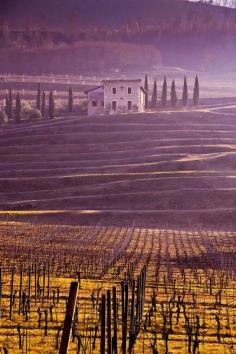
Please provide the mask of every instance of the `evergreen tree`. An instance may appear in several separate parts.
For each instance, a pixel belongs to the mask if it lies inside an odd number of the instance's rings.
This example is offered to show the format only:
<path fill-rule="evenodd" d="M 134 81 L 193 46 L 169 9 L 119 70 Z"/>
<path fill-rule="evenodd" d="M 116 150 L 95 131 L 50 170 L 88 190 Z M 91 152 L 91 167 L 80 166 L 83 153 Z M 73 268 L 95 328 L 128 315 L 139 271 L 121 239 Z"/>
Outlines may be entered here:
<path fill-rule="evenodd" d="M 183 91 L 182 98 L 182 102 L 183 106 L 187 106 L 188 98 L 188 89 L 186 75 L 184 79 Z"/>
<path fill-rule="evenodd" d="M 164 108 L 166 106 L 167 100 L 167 84 L 166 77 L 164 77 L 163 85 L 162 89 L 161 104 Z"/>
<path fill-rule="evenodd" d="M 41 87 L 39 83 L 38 86 L 37 92 L 36 105 L 36 110 L 37 108 L 40 112 L 41 106 Z"/>
<path fill-rule="evenodd" d="M 171 87 L 171 106 L 174 107 L 176 106 L 177 102 L 178 98 L 177 100 L 177 96 L 175 82 L 173 79 Z"/>
<path fill-rule="evenodd" d="M 46 98 L 45 93 L 43 90 L 42 97 L 41 112 L 42 117 L 44 118 L 45 116 L 46 100 Z"/>
<path fill-rule="evenodd" d="M 145 97 L 145 109 L 147 109 L 149 104 L 149 98 L 148 93 L 149 89 L 148 80 L 147 74 L 146 73 L 145 78 L 144 88 L 146 92 Z"/>
<path fill-rule="evenodd" d="M 198 76 L 196 75 L 194 87 L 193 98 L 193 102 L 194 106 L 197 106 L 199 102 L 199 85 Z"/>
<path fill-rule="evenodd" d="M 5 101 L 5 112 L 9 119 L 9 98 L 10 97 L 6 96 Z"/>
<path fill-rule="evenodd" d="M 13 102 L 12 93 L 11 89 L 9 89 L 8 100 L 8 118 L 11 119 L 13 115 Z"/>
<path fill-rule="evenodd" d="M 54 101 L 53 92 L 51 91 L 49 95 L 49 118 L 52 119 L 54 118 Z"/>
<path fill-rule="evenodd" d="M 19 124 L 21 120 L 21 100 L 19 94 L 19 92 L 16 97 L 16 111 L 15 115 L 16 123 Z"/>
<path fill-rule="evenodd" d="M 157 104 L 157 83 L 155 79 L 154 83 L 152 97 L 151 106 L 152 108 L 156 108 Z"/>
<path fill-rule="evenodd" d="M 70 113 L 73 112 L 73 94 L 71 86 L 69 89 L 68 107 L 68 110 Z"/>

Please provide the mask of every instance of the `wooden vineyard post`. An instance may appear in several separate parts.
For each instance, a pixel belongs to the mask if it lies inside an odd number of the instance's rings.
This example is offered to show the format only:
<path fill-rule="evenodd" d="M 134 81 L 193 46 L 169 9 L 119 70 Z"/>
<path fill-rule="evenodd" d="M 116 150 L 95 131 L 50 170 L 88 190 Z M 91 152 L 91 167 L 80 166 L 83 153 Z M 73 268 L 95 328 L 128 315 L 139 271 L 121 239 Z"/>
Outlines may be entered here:
<path fill-rule="evenodd" d="M 110 290 L 107 290 L 107 347 L 108 345 L 107 352 L 108 354 L 112 354 L 112 346 L 111 329 L 111 294 Z"/>
<path fill-rule="evenodd" d="M 18 313 L 20 316 L 21 312 L 22 298 L 22 292 L 23 276 L 23 268 L 21 265 L 20 272 L 20 282 L 19 297 L 19 304 Z"/>
<path fill-rule="evenodd" d="M 28 275 L 28 294 L 29 306 L 28 310 L 30 310 L 31 293 L 31 269 L 29 266 Z"/>
<path fill-rule="evenodd" d="M 144 266 L 141 273 L 142 275 L 141 291 L 142 296 L 141 299 L 141 319 L 142 319 L 144 307 L 145 294 L 145 290 L 146 276 L 146 266 Z"/>
<path fill-rule="evenodd" d="M 37 265 L 35 262 L 34 269 L 34 287 L 35 289 L 34 288 L 35 296 L 35 306 L 37 303 Z"/>
<path fill-rule="evenodd" d="M 101 313 L 101 335 L 100 350 L 100 354 L 105 354 L 105 350 L 106 336 L 106 296 L 104 295 L 102 295 Z"/>
<path fill-rule="evenodd" d="M 134 333 L 134 325 L 135 323 L 134 318 L 135 302 L 135 280 L 133 280 L 132 283 L 132 295 L 131 306 L 130 323 L 130 332 Z"/>
<path fill-rule="evenodd" d="M 48 272 L 48 277 L 47 292 L 47 296 L 49 300 L 50 294 L 50 265 L 48 261 L 48 270 L 47 268 Z"/>
<path fill-rule="evenodd" d="M 117 354 L 117 298 L 116 287 L 113 287 L 113 306 L 113 329 L 114 333 L 113 338 L 113 353 L 116 354 Z"/>
<path fill-rule="evenodd" d="M 135 335 L 134 337 L 135 329 L 135 320 L 134 316 L 135 306 L 135 281 L 133 278 L 132 283 L 132 297 L 131 302 L 130 319 L 130 323 L 129 340 L 129 352 L 131 352 L 134 343 Z"/>
<path fill-rule="evenodd" d="M 13 302 L 13 298 L 14 282 L 14 276 L 15 270 L 16 269 L 12 268 L 11 277 L 11 282 L 10 297 L 10 313 L 9 315 L 11 321 L 12 318 L 12 312 Z"/>
<path fill-rule="evenodd" d="M 127 332 L 128 306 L 128 284 L 123 281 L 121 284 L 122 288 L 122 353 L 125 354 L 126 354 L 127 333 Z"/>
<path fill-rule="evenodd" d="M 127 282 L 125 285 L 125 305 L 124 322 L 124 335 L 125 333 L 124 340 L 124 345 L 123 350 L 124 354 L 126 353 L 126 348 L 127 344 L 126 346 L 127 340 L 127 329 L 128 313 L 128 295 L 129 291 L 128 284 Z"/>
<path fill-rule="evenodd" d="M 136 336 L 139 332 L 139 321 L 140 323 L 139 315 L 139 311 L 140 295 L 140 277 L 138 277 L 137 282 L 137 287 L 136 304 L 136 317 L 135 332 Z"/>
<path fill-rule="evenodd" d="M 0 267 L 0 319 L 2 315 L 2 270 Z"/>
<path fill-rule="evenodd" d="M 43 297 L 43 301 L 42 301 L 44 304 L 45 294 L 45 289 L 46 275 L 46 266 L 44 262 L 43 271 L 43 295 L 42 293 Z"/>
<path fill-rule="evenodd" d="M 69 296 L 67 304 L 65 320 L 64 321 L 63 330 L 60 347 L 59 354 L 67 354 L 68 349 L 69 345 L 69 341 L 72 327 L 72 324 L 74 316 L 76 306 L 78 291 L 78 282 L 71 282 Z"/>

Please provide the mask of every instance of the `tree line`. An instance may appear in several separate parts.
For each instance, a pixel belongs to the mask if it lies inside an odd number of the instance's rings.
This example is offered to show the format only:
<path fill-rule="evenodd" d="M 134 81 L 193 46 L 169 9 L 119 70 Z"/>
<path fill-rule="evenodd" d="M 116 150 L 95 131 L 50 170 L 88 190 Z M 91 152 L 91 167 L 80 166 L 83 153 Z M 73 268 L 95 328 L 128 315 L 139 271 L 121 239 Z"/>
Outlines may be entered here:
<path fill-rule="evenodd" d="M 188 105 L 189 99 L 188 86 L 186 76 L 184 79 L 182 97 L 181 99 L 178 99 L 175 82 L 173 79 L 170 91 L 170 101 L 168 101 L 168 91 L 167 80 L 165 76 L 164 78 L 161 93 L 160 101 L 158 101 L 158 97 L 157 80 L 154 80 L 153 88 L 151 93 L 149 87 L 149 83 L 147 74 L 146 73 L 144 87 L 146 93 L 145 98 L 145 109 L 155 109 L 158 107 L 162 107 L 163 109 L 168 106 L 169 102 L 171 107 L 175 108 L 180 101 L 183 107 L 185 107 Z M 53 91 L 51 90 L 49 94 L 47 99 L 45 91 L 42 91 L 40 83 L 39 85 L 38 83 L 35 105 L 36 112 L 40 113 L 40 117 L 45 118 L 54 119 L 55 115 L 55 103 Z M 9 120 L 14 120 L 18 124 L 20 123 L 23 117 L 22 106 L 22 101 L 19 92 L 17 94 L 14 102 L 12 93 L 12 89 L 10 88 L 5 100 L 5 112 Z M 195 107 L 198 106 L 199 100 L 199 82 L 197 74 L 195 80 L 193 93 L 192 102 Z M 67 109 L 69 113 L 73 113 L 73 92 L 71 86 L 68 91 L 68 105 Z"/>
<path fill-rule="evenodd" d="M 157 80 L 154 80 L 154 82 L 150 101 L 150 94 L 148 78 L 147 73 L 145 77 L 144 88 L 146 93 L 145 98 L 145 109 L 154 109 L 160 106 L 165 109 L 168 103 L 168 89 L 166 77 L 164 77 L 161 94 L 160 102 L 158 102 Z M 182 98 L 179 100 L 177 95 L 175 82 L 176 81 L 172 80 L 170 94 L 170 103 L 171 107 L 175 108 L 180 100 L 183 107 L 187 107 L 189 100 L 188 86 L 186 77 L 185 75 L 183 85 Z M 200 93 L 199 88 L 199 80 L 197 75 L 196 75 L 194 84 L 194 88 L 193 93 L 192 102 L 195 107 L 198 106 Z"/>
<path fill-rule="evenodd" d="M 46 118 L 53 119 L 55 116 L 55 104 L 53 91 L 51 90 L 48 97 L 48 104 L 45 91 L 40 90 L 42 85 L 38 84 L 35 105 L 36 110 L 41 114 L 42 118 Z M 22 119 L 22 101 L 19 92 L 17 94 L 15 100 L 15 105 L 13 98 L 12 90 L 10 87 L 8 94 L 5 99 L 5 112 L 9 120 L 13 120 L 13 118 L 18 125 Z M 73 112 L 73 92 L 70 86 L 68 94 L 68 112 L 71 113 Z"/>

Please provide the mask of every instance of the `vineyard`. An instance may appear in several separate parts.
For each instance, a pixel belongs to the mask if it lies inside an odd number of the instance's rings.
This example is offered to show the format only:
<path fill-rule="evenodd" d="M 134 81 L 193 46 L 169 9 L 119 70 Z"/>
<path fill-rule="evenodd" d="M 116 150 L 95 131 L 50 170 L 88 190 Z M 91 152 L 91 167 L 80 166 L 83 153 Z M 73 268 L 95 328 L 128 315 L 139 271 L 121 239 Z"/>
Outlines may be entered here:
<path fill-rule="evenodd" d="M 0 281 L 0 348 L 3 353 L 58 353 L 61 339 L 71 280 L 79 283 L 78 295 L 68 353 L 218 353 L 236 353 L 236 280 L 235 276 L 236 258 L 235 254 L 236 244 L 235 232 L 180 231 L 139 228 L 88 226 L 60 226 L 6 221 L 0 224 L 0 256 L 1 262 Z"/>
<path fill-rule="evenodd" d="M 88 118 L 72 116 L 16 125 L 2 125 L 0 131 L 0 354 L 39 353 L 65 353 L 62 349 L 67 327 L 70 334 L 69 353 L 148 354 L 219 354 L 236 353 L 236 235 L 235 230 L 236 204 L 235 145 L 236 133 L 234 99 L 202 101 L 197 110 L 175 111 Z"/>

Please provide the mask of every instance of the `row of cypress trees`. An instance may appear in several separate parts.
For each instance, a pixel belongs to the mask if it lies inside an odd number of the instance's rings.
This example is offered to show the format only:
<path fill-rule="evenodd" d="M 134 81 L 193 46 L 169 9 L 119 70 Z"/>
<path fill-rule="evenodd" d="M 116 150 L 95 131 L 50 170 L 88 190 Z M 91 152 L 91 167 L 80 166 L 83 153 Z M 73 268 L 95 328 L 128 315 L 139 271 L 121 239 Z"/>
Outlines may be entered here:
<path fill-rule="evenodd" d="M 14 115 L 13 112 L 13 102 L 12 91 L 10 88 L 9 91 L 7 98 L 6 96 L 5 105 L 5 111 L 8 118 L 8 119 L 12 119 Z M 15 119 L 16 123 L 20 123 L 21 117 L 21 99 L 19 93 L 16 95 L 15 104 Z"/>
<path fill-rule="evenodd" d="M 9 91 L 8 95 L 6 99 L 5 111 L 7 115 L 9 120 L 15 118 L 16 123 L 20 123 L 22 116 L 22 107 L 21 98 L 19 93 L 17 93 L 15 101 L 15 111 L 13 109 L 13 103 L 12 92 L 10 88 Z M 43 91 L 42 98 L 41 100 L 41 96 L 38 91 L 36 102 L 36 109 L 40 111 L 43 118 L 46 114 L 46 96 L 44 92 Z M 54 117 L 54 101 L 53 92 L 51 91 L 49 95 L 48 116 L 49 118 L 53 119 Z M 15 112 L 15 116 L 13 113 Z"/>
<path fill-rule="evenodd" d="M 41 86 L 42 85 L 38 84 L 37 94 L 36 101 L 36 109 L 40 111 L 43 118 L 46 116 L 46 95 L 44 91 L 42 93 L 41 90 Z M 54 101 L 53 91 L 50 91 L 49 95 L 48 104 L 48 117 L 51 119 L 55 118 L 54 117 L 55 106 Z"/>
<path fill-rule="evenodd" d="M 144 87 L 146 92 L 145 101 L 145 109 L 150 108 L 155 109 L 158 105 L 158 101 L 157 94 L 158 96 L 157 87 L 157 82 L 155 79 L 154 82 L 153 89 L 151 99 L 151 101 L 149 101 L 149 87 L 147 74 L 146 73 Z M 160 104 L 162 107 L 166 107 L 168 102 L 167 95 L 168 95 L 167 82 L 166 77 L 164 77 L 164 81 L 163 81 L 161 97 Z M 178 97 L 177 95 L 175 82 L 173 79 L 171 86 L 170 99 L 170 103 L 172 107 L 176 106 L 178 102 Z M 194 84 L 193 97 L 193 106 L 197 106 L 199 102 L 199 83 L 198 76 L 196 75 Z M 187 106 L 189 97 L 188 96 L 188 88 L 187 79 L 185 75 L 182 96 L 182 104 L 185 108 Z"/>
<path fill-rule="evenodd" d="M 36 102 L 36 109 L 40 110 L 42 114 L 43 118 L 45 115 L 44 116 L 45 105 L 45 93 L 43 90 L 42 97 L 42 105 L 41 102 L 41 87 L 39 83 L 38 86 Z M 73 112 L 73 92 L 71 87 L 69 88 L 68 103 L 68 112 L 71 113 Z M 54 113 L 54 103 L 53 92 L 51 91 L 49 95 L 49 116 L 51 119 L 52 113 Z M 44 107 L 43 113 L 42 111 L 42 107 Z M 51 115 L 50 113 L 51 110 Z"/>
<path fill-rule="evenodd" d="M 15 111 L 13 109 L 13 100 L 12 91 L 10 88 L 9 91 L 5 101 L 6 103 L 5 107 L 5 111 L 8 117 L 8 119 L 12 119 L 15 118 L 16 123 L 20 123 L 22 114 L 22 107 L 20 95 L 21 94 L 17 93 L 15 101 Z M 41 89 L 41 85 L 39 84 L 38 84 L 36 100 L 36 109 L 41 112 L 42 117 L 46 117 L 46 95 L 44 91 L 42 93 Z M 50 91 L 48 101 L 48 118 L 53 119 L 55 115 L 55 107 L 54 100 L 53 91 Z M 71 87 L 69 88 L 68 105 L 68 110 L 70 113 L 73 112 L 73 92 Z"/>

